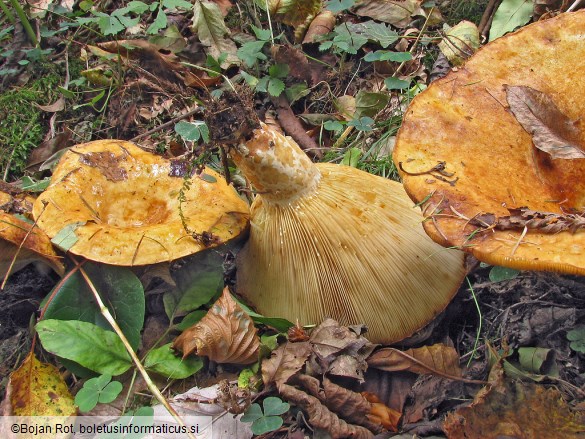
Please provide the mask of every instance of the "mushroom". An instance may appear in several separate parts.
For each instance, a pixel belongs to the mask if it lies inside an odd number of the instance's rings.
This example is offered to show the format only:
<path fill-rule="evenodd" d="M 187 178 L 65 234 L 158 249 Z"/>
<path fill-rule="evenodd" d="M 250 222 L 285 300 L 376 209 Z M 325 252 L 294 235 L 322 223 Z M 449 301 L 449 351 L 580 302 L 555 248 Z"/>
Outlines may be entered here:
<path fill-rule="evenodd" d="M 181 172 L 166 159 L 143 150 L 129 142 L 114 140 L 102 140 L 75 146 L 63 156 L 53 174 L 51 184 L 35 201 L 33 214 L 40 228 L 53 238 L 59 233 L 69 232 L 72 239 L 66 249 L 72 253 L 99 262 L 125 266 L 153 264 L 177 259 L 220 244 L 237 236 L 247 229 L 249 214 L 247 205 L 219 174 L 207 168 L 199 175 L 194 176 L 187 185 Z"/>
<path fill-rule="evenodd" d="M 581 119 L 585 113 L 585 87 L 579 86 L 585 72 L 585 11 L 562 14 L 552 19 L 535 23 L 484 46 L 462 67 L 434 83 L 411 102 L 399 133 L 394 153 L 394 161 L 400 165 L 404 186 L 411 199 L 422 204 L 425 230 L 432 239 L 447 247 L 456 246 L 491 264 L 521 269 L 545 270 L 585 275 L 585 158 L 560 159 L 545 150 L 552 145 L 552 139 L 542 143 L 541 134 L 564 136 L 573 143 L 573 152 L 585 151 L 585 130 Z M 524 106 L 524 118 L 518 111 Z"/>
<path fill-rule="evenodd" d="M 305 324 L 316 324 L 330 316 L 344 325 L 365 323 L 368 328 L 368 337 L 372 342 L 391 343 L 403 339 L 422 327 L 442 311 L 456 292 L 465 273 L 462 251 L 444 249 L 434 243 L 424 234 L 421 224 L 422 218 L 404 192 L 400 184 L 347 166 L 324 163 L 314 164 L 293 140 L 262 124 L 253 130 L 248 141 L 235 144 L 230 151 L 232 158 L 257 191 L 251 210 L 250 238 L 237 257 L 236 289 L 262 313 L 269 316 L 282 317 Z"/>

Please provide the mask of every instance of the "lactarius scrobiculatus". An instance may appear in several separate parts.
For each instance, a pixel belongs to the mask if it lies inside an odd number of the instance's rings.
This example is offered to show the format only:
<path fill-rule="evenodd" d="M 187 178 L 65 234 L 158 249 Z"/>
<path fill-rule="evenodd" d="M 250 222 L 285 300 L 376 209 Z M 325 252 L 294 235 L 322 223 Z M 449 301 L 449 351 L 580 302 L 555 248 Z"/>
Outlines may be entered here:
<path fill-rule="evenodd" d="M 70 235 L 66 249 L 73 254 L 104 263 L 127 266 L 152 264 L 170 261 L 193 254 L 235 238 L 247 229 L 249 213 L 247 205 L 219 174 L 206 167 L 201 174 L 192 176 L 189 184 L 185 185 L 184 174 L 187 169 L 175 169 L 170 161 L 148 152 L 129 142 L 117 140 L 102 140 L 75 146 L 64 154 L 54 172 L 49 187 L 34 201 L 33 214 L 39 227 L 52 238 L 65 231 Z M 181 189 L 184 199 L 180 202 Z"/>
<path fill-rule="evenodd" d="M 546 270 L 585 275 L 585 85 L 585 10 L 530 24 L 515 33 L 497 39 L 482 48 L 460 68 L 437 81 L 415 98 L 409 107 L 397 139 L 393 160 L 400 165 L 405 189 L 413 201 L 422 203 L 425 230 L 433 240 L 447 247 L 459 247 L 485 262 L 520 269 Z"/>
<path fill-rule="evenodd" d="M 444 309 L 457 290 L 465 273 L 462 252 L 443 249 L 425 235 L 421 225 L 422 217 L 404 192 L 400 184 L 347 166 L 323 163 L 314 164 L 293 140 L 262 124 L 253 130 L 247 141 L 236 144 L 230 149 L 232 158 L 252 184 L 257 194 L 251 207 L 250 239 L 237 257 L 237 288 L 263 315 L 285 318 L 303 324 L 317 324 L 329 316 L 344 324 L 367 324 L 367 337 L 373 342 L 392 343 L 405 338 L 423 326 Z"/>

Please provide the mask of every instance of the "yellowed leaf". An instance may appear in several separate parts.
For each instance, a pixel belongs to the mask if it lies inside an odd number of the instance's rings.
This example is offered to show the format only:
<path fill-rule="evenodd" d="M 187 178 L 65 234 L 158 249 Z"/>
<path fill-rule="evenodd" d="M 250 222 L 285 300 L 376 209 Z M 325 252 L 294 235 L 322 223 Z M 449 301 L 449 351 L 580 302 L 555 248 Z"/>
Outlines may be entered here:
<path fill-rule="evenodd" d="M 12 415 L 17 416 L 76 416 L 76 410 L 73 397 L 70 393 L 56 366 L 45 363 L 41 363 L 31 351 L 20 367 L 11 374 L 9 383 L 10 405 Z"/>
<path fill-rule="evenodd" d="M 457 66 L 462 64 L 468 58 L 480 47 L 480 39 L 478 27 L 474 23 L 467 21 L 462 21 L 447 30 L 442 40 L 438 46 L 441 51 L 452 64 Z"/>
<path fill-rule="evenodd" d="M 385 348 L 376 352 L 368 358 L 368 366 L 391 372 L 396 371 L 407 371 L 420 374 L 432 374 L 454 378 L 459 378 L 463 375 L 459 365 L 459 357 L 454 348 L 441 344 L 436 344 L 431 346 L 424 346 L 419 348 L 403 351 L 392 348 Z"/>
<path fill-rule="evenodd" d="M 260 342 L 252 320 L 232 298 L 226 286 L 221 296 L 214 304 L 200 322 L 184 331 L 173 343 L 173 348 L 182 352 L 184 357 L 191 354 L 210 357 L 209 359 L 218 363 L 249 364 L 257 362 Z"/>

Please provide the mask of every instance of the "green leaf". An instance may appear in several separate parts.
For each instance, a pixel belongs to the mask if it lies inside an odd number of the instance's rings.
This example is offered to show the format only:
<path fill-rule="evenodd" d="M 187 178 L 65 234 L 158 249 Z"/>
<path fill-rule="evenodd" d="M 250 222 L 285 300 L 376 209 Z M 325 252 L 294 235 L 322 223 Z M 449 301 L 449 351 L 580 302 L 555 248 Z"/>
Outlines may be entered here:
<path fill-rule="evenodd" d="M 389 26 L 383 23 L 379 23 L 371 20 L 360 23 L 354 24 L 353 31 L 360 34 L 367 39 L 379 43 L 384 48 L 386 48 L 398 40 L 398 33 L 390 28 Z"/>
<path fill-rule="evenodd" d="M 179 8 L 182 9 L 189 10 L 193 7 L 192 3 L 185 0 L 164 0 L 162 1 L 163 7 L 170 9 L 175 9 Z"/>
<path fill-rule="evenodd" d="M 357 167 L 357 165 L 363 153 L 360 149 L 353 147 L 355 148 L 350 148 L 344 155 L 341 163 L 344 165 L 353 167 Z"/>
<path fill-rule="evenodd" d="M 200 370 L 203 366 L 203 362 L 201 358 L 193 356 L 189 356 L 185 358 L 180 357 L 175 355 L 171 348 L 172 343 L 167 344 L 152 350 L 148 353 L 144 361 L 144 366 L 151 371 L 155 372 L 172 379 L 183 379 L 188 377 Z"/>
<path fill-rule="evenodd" d="M 112 381 L 105 386 L 101 391 L 99 395 L 99 403 L 107 404 L 115 400 L 123 389 L 122 383 L 117 381 Z"/>
<path fill-rule="evenodd" d="M 375 121 L 371 118 L 366 116 L 365 117 L 361 117 L 357 119 L 353 119 L 348 122 L 348 126 L 353 126 L 358 130 L 366 132 L 372 131 L 373 129 L 372 125 L 373 125 Z"/>
<path fill-rule="evenodd" d="M 22 189 L 31 192 L 42 192 L 47 188 L 51 181 L 50 177 L 38 181 L 34 181 L 33 179 L 28 176 L 23 176 L 21 180 L 22 184 L 21 185 Z"/>
<path fill-rule="evenodd" d="M 84 386 L 76 394 L 74 402 L 81 412 L 88 412 L 92 410 L 98 403 L 99 397 L 99 393 L 93 389 L 88 388 Z"/>
<path fill-rule="evenodd" d="M 263 417 L 253 422 L 251 428 L 252 432 L 256 435 L 261 435 L 279 429 L 283 424 L 283 418 L 276 416 L 269 416 L 267 417 Z"/>
<path fill-rule="evenodd" d="M 279 332 L 286 332 L 291 327 L 295 325 L 291 322 L 282 318 L 266 317 L 259 314 L 255 312 L 236 298 L 232 296 L 232 297 L 248 315 L 252 318 L 254 322 L 266 325 L 271 327 L 275 329 Z"/>
<path fill-rule="evenodd" d="M 69 224 L 64 227 L 51 239 L 51 243 L 60 249 L 66 252 L 77 242 L 78 238 L 76 234 L 75 235 L 75 230 L 86 223 L 85 221 L 81 222 L 76 222 Z"/>
<path fill-rule="evenodd" d="M 112 15 L 113 16 L 101 16 L 98 21 L 98 25 L 102 33 L 106 36 L 110 35 L 114 35 L 122 31 L 126 28 L 120 21 L 116 16 Z"/>
<path fill-rule="evenodd" d="M 253 422 L 263 417 L 264 416 L 261 408 L 259 404 L 255 403 L 250 405 L 250 406 L 245 412 L 240 419 L 241 422 Z"/>
<path fill-rule="evenodd" d="M 199 322 L 208 312 L 203 310 L 198 310 L 192 312 L 188 314 L 183 318 L 181 322 L 173 326 L 173 329 L 182 332 Z"/>
<path fill-rule="evenodd" d="M 411 81 L 402 80 L 394 77 L 389 77 L 384 80 L 384 83 L 387 88 L 387 89 L 391 90 L 400 89 L 405 89 L 409 87 Z"/>
<path fill-rule="evenodd" d="M 344 127 L 343 123 L 337 120 L 328 120 L 323 123 L 324 130 L 325 129 L 331 131 L 340 131 L 344 129 Z"/>
<path fill-rule="evenodd" d="M 549 376 L 553 376 L 555 371 L 554 368 L 554 351 L 550 349 L 535 347 L 520 347 L 518 350 L 519 362 L 523 370 L 536 374 L 544 374 Z"/>
<path fill-rule="evenodd" d="M 104 302 L 116 320 L 132 347 L 137 349 L 141 339 L 141 330 L 144 322 L 145 308 L 144 290 L 140 281 L 132 271 L 127 268 L 87 262 L 83 267 Z M 93 294 L 81 274 L 77 272 L 70 276 L 61 286 L 52 299 L 45 312 L 44 319 L 69 320 L 77 320 L 95 324 L 105 329 L 112 330 L 109 324 L 102 315 L 95 301 Z"/>
<path fill-rule="evenodd" d="M 287 412 L 290 408 L 290 405 L 288 403 L 284 402 L 278 397 L 267 397 L 263 403 L 264 411 L 264 415 L 267 416 L 280 415 Z"/>
<path fill-rule="evenodd" d="M 266 43 L 265 41 L 251 41 L 243 44 L 237 51 L 237 57 L 245 63 L 250 68 L 254 66 L 258 59 L 262 61 L 267 59 L 266 55 L 262 52 L 263 48 Z"/>
<path fill-rule="evenodd" d="M 353 0 L 328 0 L 325 5 L 325 9 L 326 9 L 334 13 L 340 12 L 349 9 L 355 5 L 355 1 Z"/>
<path fill-rule="evenodd" d="M 177 298 L 176 304 L 173 310 L 173 315 L 177 316 L 185 314 L 198 308 L 207 303 L 220 292 L 223 286 L 223 259 L 220 254 L 214 251 L 204 251 L 184 260 L 184 265 L 179 269 L 173 272 L 171 275 L 177 286 L 177 290 L 173 293 Z"/>
<path fill-rule="evenodd" d="M 248 85 L 250 87 L 254 89 L 256 88 L 259 81 L 258 78 L 243 71 L 239 72 Z"/>
<path fill-rule="evenodd" d="M 257 27 L 252 24 L 251 27 L 257 39 L 266 42 L 270 41 L 272 35 L 270 29 L 262 29 Z"/>
<path fill-rule="evenodd" d="M 489 273 L 489 277 L 490 281 L 495 282 L 499 282 L 501 281 L 514 279 L 521 272 L 518 270 L 506 267 L 497 266 L 493 266 Z"/>
<path fill-rule="evenodd" d="M 585 326 L 579 326 L 567 332 L 567 339 L 571 342 L 570 345 L 571 349 L 576 352 L 585 353 Z"/>
<path fill-rule="evenodd" d="M 268 84 L 267 90 L 270 95 L 274 97 L 278 97 L 284 91 L 285 87 L 285 85 L 283 81 L 277 78 L 270 77 Z"/>
<path fill-rule="evenodd" d="M 518 27 L 527 24 L 531 17 L 532 17 L 534 4 L 533 0 L 504 0 L 497 9 L 493 19 L 489 34 L 489 42 L 507 33 L 512 31 Z"/>
<path fill-rule="evenodd" d="M 133 365 L 130 357 L 119 337 L 113 332 L 105 330 L 93 324 L 79 321 L 43 320 L 36 325 L 36 330 L 43 347 L 53 354 L 73 361 L 87 368 L 102 374 L 120 375 L 129 369 Z"/>
<path fill-rule="evenodd" d="M 275 64 L 269 67 L 269 75 L 274 78 L 285 78 L 288 76 L 290 69 L 288 65 L 286 64 Z"/>
<path fill-rule="evenodd" d="M 152 35 L 158 34 L 160 30 L 166 28 L 168 24 L 168 19 L 166 14 L 161 7 L 159 8 L 155 19 L 147 29 L 147 34 Z"/>
<path fill-rule="evenodd" d="M 403 62 L 412 60 L 412 54 L 409 52 L 397 52 L 382 50 L 377 50 L 379 51 L 370 52 L 364 56 L 364 60 L 369 62 L 380 61 Z"/>
<path fill-rule="evenodd" d="M 133 0 L 135 1 L 131 1 L 123 8 L 130 12 L 138 14 L 142 14 L 146 12 L 149 8 L 149 5 L 141 1 L 139 1 Z"/>
<path fill-rule="evenodd" d="M 356 95 L 355 100 L 355 110 L 354 117 L 359 118 L 365 116 L 372 118 L 379 112 L 384 109 L 390 100 L 390 96 L 386 93 L 368 92 L 360 90 Z"/>
<path fill-rule="evenodd" d="M 175 126 L 175 132 L 181 136 L 185 141 L 192 141 L 196 142 L 203 138 L 204 143 L 209 143 L 209 129 L 204 121 L 197 121 L 191 122 L 183 121 L 179 121 Z"/>
<path fill-rule="evenodd" d="M 286 88 L 285 92 L 288 100 L 291 105 L 295 102 L 311 93 L 311 89 L 306 85 L 308 84 L 304 83 L 298 83 Z"/>

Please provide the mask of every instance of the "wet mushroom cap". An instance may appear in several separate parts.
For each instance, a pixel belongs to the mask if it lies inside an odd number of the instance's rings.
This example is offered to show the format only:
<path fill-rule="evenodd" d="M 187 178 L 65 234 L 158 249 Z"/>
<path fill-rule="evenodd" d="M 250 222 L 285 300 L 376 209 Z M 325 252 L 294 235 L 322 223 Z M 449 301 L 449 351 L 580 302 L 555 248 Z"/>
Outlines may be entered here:
<path fill-rule="evenodd" d="M 547 270 L 585 275 L 585 159 L 557 159 L 535 147 L 531 136 L 518 121 L 509 107 L 507 91 L 510 87 L 526 86 L 546 94 L 567 118 L 575 123 L 580 149 L 585 150 L 585 127 L 581 121 L 585 111 L 585 88 L 580 83 L 585 75 L 585 11 L 562 14 L 555 18 L 533 24 L 484 46 L 460 68 L 434 83 L 410 103 L 398 136 L 393 158 L 400 167 L 405 189 L 414 202 L 423 202 L 423 213 L 428 219 L 424 223 L 425 231 L 437 242 L 445 246 L 457 246 L 488 263 L 522 269 Z M 509 230 L 502 227 L 489 227 L 515 215 L 519 222 Z M 558 227 L 565 221 L 569 230 L 558 231 Z M 549 123 L 562 134 L 563 128 L 555 127 L 555 120 Z M 552 226 L 548 233 L 542 233 L 546 224 Z M 439 163 L 444 163 L 444 170 L 436 168 Z"/>
<path fill-rule="evenodd" d="M 317 324 L 329 316 L 344 324 L 365 324 L 368 328 L 367 338 L 373 342 L 390 343 L 404 339 L 425 325 L 444 309 L 458 289 L 465 272 L 462 252 L 442 248 L 426 236 L 421 225 L 422 217 L 402 189 L 401 184 L 346 166 L 322 163 L 314 164 L 292 140 L 262 124 L 249 140 L 232 151 L 232 158 L 258 191 L 251 208 L 250 238 L 237 257 L 237 290 L 262 314 L 273 317 L 282 317 L 301 324 Z"/>
<path fill-rule="evenodd" d="M 130 142 L 114 140 L 102 140 L 76 146 L 63 156 L 53 174 L 50 186 L 39 196 L 34 205 L 33 214 L 40 227 L 52 238 L 69 226 L 74 236 L 74 244 L 67 250 L 95 261 L 118 265 L 143 265 L 174 260 L 220 244 L 238 236 L 247 228 L 249 215 L 247 205 L 219 174 L 207 168 L 202 173 L 191 178 L 188 190 L 181 175 L 172 176 L 176 173 L 168 160 L 145 151 Z M 186 231 L 180 216 L 179 195 L 184 188 L 185 201 L 180 206 L 190 233 L 194 232 L 199 235 L 195 237 Z"/>

